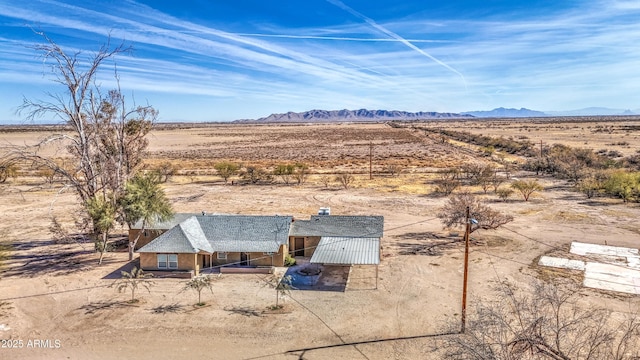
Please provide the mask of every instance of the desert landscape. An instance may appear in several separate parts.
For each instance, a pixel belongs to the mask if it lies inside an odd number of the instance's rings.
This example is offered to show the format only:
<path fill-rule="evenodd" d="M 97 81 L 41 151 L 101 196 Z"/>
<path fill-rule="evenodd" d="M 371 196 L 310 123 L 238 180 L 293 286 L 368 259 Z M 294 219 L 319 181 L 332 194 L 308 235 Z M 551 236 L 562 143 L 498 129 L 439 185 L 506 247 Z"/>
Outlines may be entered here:
<path fill-rule="evenodd" d="M 526 201 L 516 192 L 504 199 L 465 178 L 453 194 L 469 191 L 500 212 L 512 215 L 514 220 L 495 230 L 473 231 L 469 261 L 469 313 L 472 317 L 476 304 L 493 300 L 495 285 L 508 281 L 524 294 L 531 293 L 534 284 L 562 279 L 580 284 L 580 274 L 569 270 L 553 270 L 536 265 L 541 255 L 567 252 L 572 241 L 637 248 L 640 240 L 640 205 L 604 194 L 587 197 L 572 181 L 543 171 L 523 170 L 538 151 L 547 154 L 557 144 L 590 150 L 631 167 L 640 150 L 640 117 L 613 117 L 605 118 L 450 120 L 376 123 L 288 124 L 159 124 L 150 134 L 144 167 L 149 170 L 163 167 L 171 170 L 163 187 L 176 212 L 206 212 L 231 214 L 290 215 L 304 220 L 324 206 L 339 215 L 383 215 L 385 220 L 378 274 L 373 267 L 352 266 L 345 291 L 316 291 L 294 290 L 284 297 L 284 308 L 272 310 L 276 292 L 265 284 L 266 274 L 224 274 L 215 280 L 212 290 L 201 293 L 206 306 L 197 307 L 194 293 L 185 292 L 183 279 L 156 279 L 149 292 L 140 288 L 135 304 L 111 286 L 123 271 L 137 264 L 128 260 L 126 246 L 108 253 L 100 266 L 92 241 L 56 239 L 50 231 L 52 215 L 71 233 L 78 204 L 77 196 L 58 179 L 50 181 L 24 163 L 16 176 L 0 184 L 0 242 L 4 258 L 0 270 L 0 359 L 137 359 L 199 357 L 219 359 L 441 359 L 444 353 L 439 341 L 460 323 L 464 256 L 463 227 L 445 228 L 437 215 L 450 197 L 439 190 L 438 183 L 445 169 L 463 169 L 471 164 L 493 166 L 503 179 L 499 186 L 508 187 L 513 181 L 536 180 L 542 187 Z M 235 175 L 226 181 L 216 172 L 216 163 L 231 162 L 272 171 L 279 163 L 303 163 L 309 168 L 307 181 L 286 183 L 278 175 L 252 182 Z M 619 316 L 635 313 L 640 302 L 636 295 L 578 287 L 580 305 L 604 307 Z M 0 127 L 0 143 L 16 145 L 33 144 L 48 134 L 46 128 Z M 498 140 L 486 146 L 459 132 L 530 144 L 529 152 L 507 150 Z M 64 158 L 63 147 L 41 149 L 50 156 Z M 335 179 L 340 173 L 353 176 L 347 187 Z M 127 232 L 124 227 L 117 229 L 114 240 Z"/>

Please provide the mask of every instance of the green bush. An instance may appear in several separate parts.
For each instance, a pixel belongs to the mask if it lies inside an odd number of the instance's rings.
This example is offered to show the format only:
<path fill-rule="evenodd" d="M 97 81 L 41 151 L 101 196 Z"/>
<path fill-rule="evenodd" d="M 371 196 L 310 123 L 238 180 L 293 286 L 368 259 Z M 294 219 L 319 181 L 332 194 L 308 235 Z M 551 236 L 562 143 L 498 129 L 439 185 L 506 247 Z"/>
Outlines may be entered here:
<path fill-rule="evenodd" d="M 297 263 L 296 262 L 295 258 L 291 257 L 291 255 L 287 254 L 284 261 L 284 265 L 287 267 L 293 266 Z"/>

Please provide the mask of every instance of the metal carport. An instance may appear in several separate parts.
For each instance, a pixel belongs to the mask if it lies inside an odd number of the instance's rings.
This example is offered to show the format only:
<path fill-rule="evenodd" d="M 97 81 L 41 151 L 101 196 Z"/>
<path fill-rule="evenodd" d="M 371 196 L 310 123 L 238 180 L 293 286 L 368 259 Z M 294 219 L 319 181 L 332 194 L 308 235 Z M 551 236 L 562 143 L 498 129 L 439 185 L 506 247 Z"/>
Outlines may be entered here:
<path fill-rule="evenodd" d="M 378 266 L 380 262 L 380 238 L 368 237 L 331 237 L 323 236 L 317 246 L 309 263 L 314 263 L 330 265 L 376 265 L 376 290 L 378 285 Z"/>

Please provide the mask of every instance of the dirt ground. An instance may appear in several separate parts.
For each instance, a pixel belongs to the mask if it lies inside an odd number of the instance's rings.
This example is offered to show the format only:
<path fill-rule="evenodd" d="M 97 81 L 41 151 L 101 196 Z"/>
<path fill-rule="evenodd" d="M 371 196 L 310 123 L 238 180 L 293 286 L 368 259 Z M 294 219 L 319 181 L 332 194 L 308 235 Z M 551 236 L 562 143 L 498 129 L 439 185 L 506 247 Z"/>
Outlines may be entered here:
<path fill-rule="evenodd" d="M 271 311 L 276 292 L 264 285 L 264 275 L 224 274 L 214 282 L 213 293 L 203 292 L 204 307 L 195 307 L 197 296 L 183 291 L 184 279 L 157 279 L 150 291 L 140 290 L 135 305 L 127 302 L 130 295 L 109 287 L 122 269 L 129 269 L 126 252 L 109 253 L 100 267 L 91 243 L 56 244 L 48 230 L 52 213 L 72 225 L 71 211 L 78 206 L 72 193 L 60 191 L 60 184 L 46 185 L 37 178 L 23 178 L 0 186 L 0 240 L 13 248 L 0 276 L 0 359 L 104 359 L 127 358 L 146 359 L 190 357 L 224 359 L 438 359 L 430 335 L 437 334 L 460 322 L 464 246 L 459 243 L 430 252 L 424 251 L 432 243 L 462 236 L 462 229 L 444 229 L 435 215 L 447 198 L 433 196 L 424 183 L 432 167 L 474 159 L 471 154 L 404 129 L 392 129 L 382 124 L 356 125 L 270 126 L 227 126 L 154 131 L 150 146 L 151 162 L 170 158 L 203 169 L 199 177 L 175 176 L 164 187 L 177 212 L 210 212 L 248 214 L 276 214 L 307 218 L 321 207 L 330 207 L 333 214 L 383 215 L 386 221 L 376 290 L 375 267 L 353 267 L 345 291 L 291 291 L 282 310 Z M 640 206 L 611 199 L 588 200 L 561 181 L 540 176 L 545 189 L 526 202 L 514 197 L 506 203 L 473 188 L 496 209 L 513 215 L 516 220 L 497 231 L 474 231 L 470 259 L 470 310 L 475 299 L 490 298 L 496 281 L 510 280 L 526 291 L 531 283 L 559 275 L 536 268 L 536 257 L 567 246 L 572 241 L 636 247 L 640 239 Z M 314 173 L 304 185 L 265 184 L 257 185 L 230 185 L 207 173 L 210 162 L 220 159 L 272 162 L 296 160 L 307 159 L 316 174 L 346 168 L 359 169 L 354 186 L 345 190 L 335 184 L 325 187 Z M 584 289 L 583 301 L 623 312 L 638 306 L 637 297 Z M 380 174 L 368 179 L 369 142 L 379 145 L 373 160 L 375 169 L 391 159 L 405 165 L 405 172 L 395 177 Z M 638 149 L 637 131 L 628 137 L 631 149 Z M 1 141 L 12 141 L 12 133 L 0 133 Z M 518 179 L 533 176 L 518 172 Z M 355 341 L 358 345 L 334 346 Z M 9 343 L 22 348 L 6 348 Z"/>

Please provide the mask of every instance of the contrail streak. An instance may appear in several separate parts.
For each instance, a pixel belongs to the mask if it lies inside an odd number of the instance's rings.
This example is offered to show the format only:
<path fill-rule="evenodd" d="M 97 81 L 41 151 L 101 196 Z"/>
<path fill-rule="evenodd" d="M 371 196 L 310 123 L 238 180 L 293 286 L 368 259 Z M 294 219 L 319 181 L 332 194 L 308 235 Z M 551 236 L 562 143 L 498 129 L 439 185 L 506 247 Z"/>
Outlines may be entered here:
<path fill-rule="evenodd" d="M 324 36 L 304 35 L 271 34 L 249 33 L 232 33 L 239 36 L 258 37 L 268 37 L 277 38 L 298 39 L 329 40 L 344 41 L 373 42 L 402 42 L 398 39 L 388 38 L 365 38 L 343 37 Z M 452 41 L 440 40 L 409 39 L 404 40 L 413 43 L 449 43 Z"/>
<path fill-rule="evenodd" d="M 409 47 L 419 53 L 460 76 L 463 81 L 466 89 L 467 85 L 464 75 L 452 67 L 419 48 L 417 47 L 407 40 L 395 33 L 378 24 L 372 19 L 356 11 L 339 0 L 326 0 L 330 3 L 342 9 L 363 20 L 376 29 Z"/>

